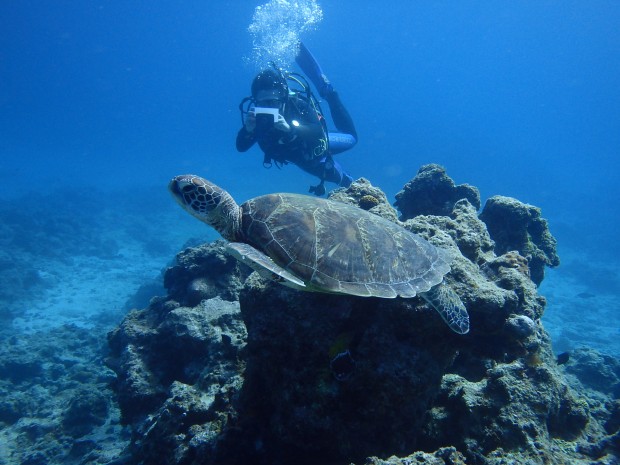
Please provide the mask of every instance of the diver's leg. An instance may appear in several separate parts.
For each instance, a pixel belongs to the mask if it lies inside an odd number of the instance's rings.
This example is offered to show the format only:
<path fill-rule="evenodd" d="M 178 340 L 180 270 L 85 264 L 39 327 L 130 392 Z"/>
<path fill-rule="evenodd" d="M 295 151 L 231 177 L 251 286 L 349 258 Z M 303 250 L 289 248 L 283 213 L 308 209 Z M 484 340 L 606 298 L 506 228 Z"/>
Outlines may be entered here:
<path fill-rule="evenodd" d="M 299 47 L 299 51 L 296 57 L 296 61 L 298 65 L 307 77 L 311 80 L 321 97 L 325 97 L 325 95 L 332 92 L 333 88 L 317 61 L 303 43 L 300 42 Z"/>
<path fill-rule="evenodd" d="M 333 153 L 339 153 L 352 147 L 357 141 L 357 133 L 352 118 L 342 103 L 338 94 L 329 81 L 316 60 L 304 44 L 300 43 L 299 53 L 296 57 L 296 61 L 302 70 L 312 82 L 320 94 L 328 103 L 332 118 L 336 127 L 343 135 L 339 136 L 330 134 L 330 151 Z"/>
<path fill-rule="evenodd" d="M 339 132 L 328 132 L 329 146 L 329 150 L 332 155 L 340 153 L 345 151 L 353 147 L 357 142 L 356 138 L 352 135 Z"/>
<path fill-rule="evenodd" d="M 340 165 L 336 162 L 333 162 L 337 165 L 341 175 L 341 179 L 339 185 L 341 187 L 348 187 L 352 184 L 353 180 L 352 176 L 345 172 L 344 171 Z"/>
<path fill-rule="evenodd" d="M 314 162 L 315 166 L 314 170 L 320 178 L 326 181 L 334 183 L 342 187 L 348 187 L 353 181 L 352 177 L 346 173 L 340 164 L 329 155 L 327 155 Z"/>
<path fill-rule="evenodd" d="M 336 127 L 340 132 L 351 135 L 357 143 L 357 133 L 352 118 L 342 103 L 338 94 L 336 91 L 332 91 L 324 96 L 328 104 L 332 118 Z"/>
<path fill-rule="evenodd" d="M 324 194 L 325 192 L 324 182 L 326 181 L 334 183 L 342 187 L 348 187 L 352 183 L 353 179 L 350 175 L 345 172 L 339 163 L 335 162 L 331 156 L 327 155 L 304 164 L 296 163 L 301 169 L 319 178 L 321 182 L 316 186 L 311 186 L 309 191 L 319 196 Z"/>

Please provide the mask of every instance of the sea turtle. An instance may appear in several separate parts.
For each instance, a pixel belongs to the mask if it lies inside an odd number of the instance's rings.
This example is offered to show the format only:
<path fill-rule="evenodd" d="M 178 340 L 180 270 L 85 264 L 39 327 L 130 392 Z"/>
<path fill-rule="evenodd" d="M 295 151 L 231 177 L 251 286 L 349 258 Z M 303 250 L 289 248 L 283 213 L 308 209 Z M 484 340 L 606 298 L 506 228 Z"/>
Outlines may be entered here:
<path fill-rule="evenodd" d="M 170 180 L 169 189 L 178 203 L 192 215 L 213 227 L 229 242 L 228 249 L 238 259 L 264 276 L 296 289 L 322 292 L 386 298 L 422 296 L 433 306 L 452 330 L 461 334 L 469 332 L 469 318 L 465 307 L 455 292 L 442 282 L 445 274 L 449 272 L 452 258 L 448 252 L 434 246 L 421 237 L 390 221 L 354 206 L 334 201 L 296 194 L 279 193 L 260 196 L 249 200 L 239 206 L 225 190 L 196 175 L 180 175 Z"/>

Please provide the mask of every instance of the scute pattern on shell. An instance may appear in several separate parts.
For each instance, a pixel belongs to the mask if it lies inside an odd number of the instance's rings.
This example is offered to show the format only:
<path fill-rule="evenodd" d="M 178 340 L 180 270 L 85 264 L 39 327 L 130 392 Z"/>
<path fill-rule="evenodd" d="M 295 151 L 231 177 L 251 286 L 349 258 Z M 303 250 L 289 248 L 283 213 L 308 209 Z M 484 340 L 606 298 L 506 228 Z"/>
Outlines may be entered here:
<path fill-rule="evenodd" d="M 242 214 L 241 239 L 267 254 L 279 265 L 297 275 L 311 288 L 323 291 L 365 296 L 392 297 L 412 297 L 431 288 L 442 281 L 443 277 L 450 269 L 451 258 L 444 250 L 436 248 L 424 239 L 385 219 L 356 207 L 342 203 L 293 194 L 271 194 L 252 199 L 241 205 Z"/>

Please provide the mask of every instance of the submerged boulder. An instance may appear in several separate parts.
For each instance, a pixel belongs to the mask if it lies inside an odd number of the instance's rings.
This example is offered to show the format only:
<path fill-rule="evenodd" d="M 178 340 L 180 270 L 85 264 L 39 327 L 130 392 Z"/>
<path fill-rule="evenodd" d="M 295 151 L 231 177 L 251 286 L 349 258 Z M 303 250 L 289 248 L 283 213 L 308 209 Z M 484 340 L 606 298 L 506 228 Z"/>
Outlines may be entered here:
<path fill-rule="evenodd" d="M 452 179 L 448 176 L 444 167 L 436 164 L 428 164 L 422 166 L 415 177 L 405 185 L 401 191 L 397 193 L 395 205 L 400 211 L 402 221 L 422 215 L 449 216 L 453 209 L 454 204 L 461 199 L 467 199 L 477 211 L 480 207 L 480 193 L 476 187 L 466 184 L 456 185 Z"/>
<path fill-rule="evenodd" d="M 134 431 L 131 454 L 135 463 L 159 461 L 174 464 L 383 464 L 402 463 L 463 464 L 591 464 L 615 453 L 612 436 L 617 433 L 619 407 L 595 405 L 587 394 L 568 385 L 564 366 L 557 366 L 549 338 L 540 321 L 546 303 L 531 278 L 531 265 L 518 248 L 498 248 L 486 224 L 477 217 L 476 188 L 457 188 L 441 167 L 424 168 L 411 183 L 419 195 L 431 200 L 437 188 L 428 178 L 437 179 L 449 192 L 438 205 L 400 224 L 454 254 L 453 270 L 444 278 L 465 304 L 472 320 L 468 335 L 453 334 L 423 299 L 384 299 L 299 292 L 265 280 L 224 256 L 221 242 L 185 250 L 166 274 L 167 297 L 156 299 L 145 309 L 131 312 L 110 336 L 111 355 L 108 363 L 117 373 L 116 390 L 125 421 Z M 332 199 L 354 204 L 394 221 L 398 221 L 384 194 L 364 179 L 334 193 Z M 402 195 L 397 203 L 402 212 L 413 211 L 414 198 Z M 207 283 L 207 291 L 196 291 L 196 281 Z"/>
<path fill-rule="evenodd" d="M 557 251 L 557 242 L 550 232 L 547 221 L 541 216 L 541 210 L 537 207 L 523 203 L 513 198 L 501 196 L 494 196 L 487 200 L 479 218 L 487 225 L 488 232 L 495 243 L 496 253 L 501 254 L 511 251 L 516 251 L 528 260 L 532 281 L 539 286 L 544 278 L 544 266 L 554 267 L 559 266 L 560 260 Z"/>

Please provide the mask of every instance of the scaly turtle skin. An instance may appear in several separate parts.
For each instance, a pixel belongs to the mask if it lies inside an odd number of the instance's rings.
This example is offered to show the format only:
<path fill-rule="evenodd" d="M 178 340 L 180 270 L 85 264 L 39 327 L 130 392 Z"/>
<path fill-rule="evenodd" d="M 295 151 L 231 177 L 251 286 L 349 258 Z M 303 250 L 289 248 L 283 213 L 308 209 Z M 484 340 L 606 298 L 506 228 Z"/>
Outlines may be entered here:
<path fill-rule="evenodd" d="M 181 175 L 172 179 L 169 188 L 177 202 L 192 215 L 215 228 L 229 242 L 228 249 L 236 258 L 250 266 L 262 275 L 291 287 L 303 290 L 385 298 L 422 296 L 433 306 L 453 331 L 465 335 L 469 330 L 469 317 L 463 304 L 454 291 L 442 282 L 444 275 L 450 271 L 451 257 L 447 252 L 434 246 L 421 237 L 388 220 L 353 206 L 334 201 L 296 194 L 270 194 L 250 199 L 239 207 L 227 192 L 209 181 L 194 175 Z"/>

